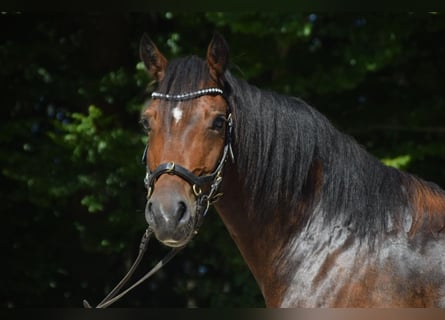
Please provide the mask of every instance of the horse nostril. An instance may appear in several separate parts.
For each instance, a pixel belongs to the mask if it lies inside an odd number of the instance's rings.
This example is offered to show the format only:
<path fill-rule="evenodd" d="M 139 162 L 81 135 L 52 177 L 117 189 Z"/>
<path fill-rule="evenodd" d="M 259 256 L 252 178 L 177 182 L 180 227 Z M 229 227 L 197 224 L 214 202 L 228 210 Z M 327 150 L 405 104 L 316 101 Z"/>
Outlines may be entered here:
<path fill-rule="evenodd" d="M 179 201 L 177 209 L 177 212 L 178 222 L 180 222 L 184 220 L 186 216 L 187 210 L 187 206 L 184 201 Z"/>
<path fill-rule="evenodd" d="M 145 218 L 148 224 L 152 226 L 154 225 L 155 221 L 155 215 L 153 211 L 154 210 L 153 206 L 153 202 L 152 201 L 148 201 L 146 204 L 145 211 Z"/>
<path fill-rule="evenodd" d="M 154 227 L 164 227 L 168 226 L 169 228 L 184 224 L 185 224 L 189 221 L 190 213 L 186 202 L 178 199 L 176 200 L 161 202 L 154 200 L 148 201 L 146 205 L 145 216 L 148 224 Z"/>
<path fill-rule="evenodd" d="M 150 213 L 152 213 L 153 202 L 152 204 L 151 200 L 149 203 L 148 201 L 148 207 L 147 208 Z"/>

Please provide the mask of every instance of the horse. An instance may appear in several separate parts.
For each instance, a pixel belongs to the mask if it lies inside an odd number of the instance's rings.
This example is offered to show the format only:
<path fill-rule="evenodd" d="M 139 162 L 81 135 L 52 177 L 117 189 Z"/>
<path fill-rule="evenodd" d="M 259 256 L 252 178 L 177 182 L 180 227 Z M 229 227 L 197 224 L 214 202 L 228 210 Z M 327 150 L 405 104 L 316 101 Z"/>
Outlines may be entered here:
<path fill-rule="evenodd" d="M 445 307 L 445 192 L 435 184 L 386 165 L 369 153 L 352 138 L 336 129 L 326 117 L 299 98 L 260 89 L 232 75 L 229 69 L 229 48 L 222 34 L 215 33 L 208 46 L 205 59 L 193 55 L 168 61 L 147 34 L 142 35 L 139 50 L 140 57 L 157 86 L 141 113 L 141 122 L 147 131 L 148 143 L 143 157 L 147 170 L 145 181 L 147 192 L 145 217 L 157 240 L 169 247 L 178 248 L 185 246 L 195 235 L 209 206 L 213 204 L 252 273 L 262 293 L 267 307 Z"/>

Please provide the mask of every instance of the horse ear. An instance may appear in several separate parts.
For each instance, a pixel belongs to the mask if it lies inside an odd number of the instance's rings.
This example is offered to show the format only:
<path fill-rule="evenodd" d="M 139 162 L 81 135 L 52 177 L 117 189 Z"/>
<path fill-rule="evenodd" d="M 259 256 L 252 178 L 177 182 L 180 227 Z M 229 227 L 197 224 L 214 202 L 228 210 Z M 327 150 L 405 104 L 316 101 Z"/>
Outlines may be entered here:
<path fill-rule="evenodd" d="M 164 76 L 164 73 L 168 63 L 166 58 L 162 54 L 146 33 L 144 33 L 140 41 L 139 51 L 140 57 L 149 73 L 156 81 L 161 82 Z"/>
<path fill-rule="evenodd" d="M 215 32 L 207 50 L 207 61 L 210 71 L 211 75 L 217 80 L 223 75 L 228 65 L 229 59 L 229 49 L 227 44 L 223 36 L 219 33 Z"/>

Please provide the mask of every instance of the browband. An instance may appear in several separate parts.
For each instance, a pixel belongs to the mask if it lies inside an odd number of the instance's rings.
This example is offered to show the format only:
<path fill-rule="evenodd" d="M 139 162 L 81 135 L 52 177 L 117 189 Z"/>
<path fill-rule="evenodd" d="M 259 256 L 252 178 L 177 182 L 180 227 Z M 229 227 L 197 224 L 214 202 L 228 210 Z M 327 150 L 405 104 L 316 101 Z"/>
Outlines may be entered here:
<path fill-rule="evenodd" d="M 219 88 L 213 87 L 212 88 L 208 88 L 199 90 L 192 92 L 181 94 L 173 95 L 160 93 L 158 92 L 153 92 L 151 96 L 154 99 L 158 99 L 174 101 L 179 101 L 192 99 L 206 95 L 223 95 L 223 90 Z"/>

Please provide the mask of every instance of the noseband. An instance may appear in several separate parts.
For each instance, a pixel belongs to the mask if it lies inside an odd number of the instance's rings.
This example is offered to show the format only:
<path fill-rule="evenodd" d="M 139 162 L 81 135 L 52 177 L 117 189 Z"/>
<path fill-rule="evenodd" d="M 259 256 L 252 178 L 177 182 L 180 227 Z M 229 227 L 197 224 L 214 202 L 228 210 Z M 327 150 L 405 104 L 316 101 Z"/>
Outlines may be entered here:
<path fill-rule="evenodd" d="M 151 197 L 155 183 L 160 176 L 164 174 L 176 175 L 188 182 L 191 186 L 196 199 L 196 214 L 193 233 L 196 235 L 199 229 L 211 203 L 216 201 L 223 195 L 219 191 L 220 185 L 222 181 L 222 172 L 228 156 L 234 161 L 234 157 L 231 142 L 232 127 L 233 123 L 230 105 L 229 103 L 227 113 L 225 141 L 224 148 L 222 156 L 213 172 L 207 175 L 197 176 L 187 169 L 173 162 L 164 163 L 158 166 L 155 170 L 151 171 L 147 163 L 148 143 L 141 158 L 146 167 L 146 174 L 144 181 L 146 187 L 148 191 L 147 196 L 147 200 Z M 119 293 L 124 286 L 133 274 L 140 262 L 147 248 L 147 244 L 153 233 L 152 229 L 148 227 L 143 236 L 140 243 L 138 256 L 124 277 L 114 288 L 95 308 L 105 308 L 117 301 L 134 288 L 153 275 L 177 254 L 184 247 L 178 248 L 174 248 L 156 265 L 139 280 L 125 290 Z M 208 88 L 188 93 L 176 95 L 171 95 L 153 92 L 151 98 L 172 101 L 181 101 L 194 99 L 206 95 L 222 95 L 227 100 L 220 88 Z M 209 193 L 203 194 L 203 187 L 210 185 Z M 85 299 L 83 302 L 84 308 L 93 308 Z"/>
<path fill-rule="evenodd" d="M 147 200 L 150 199 L 154 189 L 155 183 L 161 175 L 166 174 L 178 176 L 190 184 L 196 199 L 196 214 L 194 230 L 195 235 L 202 223 L 202 219 L 206 214 L 210 205 L 218 200 L 223 195 L 219 191 L 220 186 L 223 178 L 222 173 L 224 166 L 228 156 L 234 161 L 234 157 L 231 142 L 231 138 L 233 122 L 229 103 L 226 115 L 225 142 L 222 155 L 214 171 L 206 175 L 198 176 L 194 174 L 186 168 L 173 162 L 169 162 L 161 164 L 151 172 L 147 161 L 148 143 L 145 149 L 142 157 L 142 161 L 146 166 L 146 175 L 144 179 L 144 183 L 147 189 Z M 227 100 L 220 88 L 207 88 L 184 94 L 172 95 L 155 92 L 152 93 L 152 98 L 157 99 L 171 101 L 179 101 L 190 100 L 207 95 L 221 95 Z M 206 194 L 202 191 L 205 186 L 210 186 L 209 192 Z"/>

